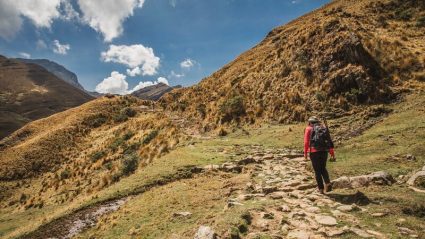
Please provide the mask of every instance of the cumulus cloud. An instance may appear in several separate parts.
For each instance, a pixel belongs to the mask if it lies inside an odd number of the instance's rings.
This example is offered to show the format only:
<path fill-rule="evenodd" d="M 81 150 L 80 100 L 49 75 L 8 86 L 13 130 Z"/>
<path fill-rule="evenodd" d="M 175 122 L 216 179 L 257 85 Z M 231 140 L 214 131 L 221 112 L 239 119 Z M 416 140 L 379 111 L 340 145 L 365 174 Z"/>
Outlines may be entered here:
<path fill-rule="evenodd" d="M 68 44 L 61 44 L 58 40 L 54 40 L 53 43 L 53 52 L 57 54 L 66 55 L 67 53 L 70 49 L 70 45 Z"/>
<path fill-rule="evenodd" d="M 119 63 L 127 66 L 131 68 L 126 71 L 129 76 L 144 75 L 155 75 L 159 66 L 160 62 L 160 58 L 155 55 L 152 48 L 146 47 L 140 44 L 133 45 L 110 45 L 108 51 L 101 53 L 101 59 L 105 62 L 110 62 Z"/>
<path fill-rule="evenodd" d="M 30 59 L 31 57 L 32 56 L 28 53 L 24 52 L 19 52 L 19 56 L 26 59 Z"/>
<path fill-rule="evenodd" d="M 113 71 L 112 73 L 111 71 L 111 76 L 106 78 L 100 83 L 96 86 L 95 91 L 100 93 L 104 93 L 119 94 L 123 95 L 128 93 L 128 83 L 126 80 L 126 75 L 121 74 L 117 71 Z"/>
<path fill-rule="evenodd" d="M 135 8 L 142 8 L 145 0 L 122 0 L 118 1 L 114 0 L 78 0 L 78 3 L 83 14 L 83 21 L 87 23 L 91 27 L 102 34 L 106 42 L 110 42 L 115 38 L 121 35 L 123 31 L 122 25 L 125 19 L 132 16 Z"/>
<path fill-rule="evenodd" d="M 195 61 L 189 58 L 185 60 L 180 63 L 181 68 L 188 69 L 192 68 L 194 66 L 195 62 Z"/>
<path fill-rule="evenodd" d="M 43 27 L 50 28 L 53 20 L 60 17 L 60 8 L 61 0 L 33 0 L 29 1 L 25 0 L 0 0 L 0 36 L 4 38 L 9 40 L 13 38 L 20 29 L 22 25 L 22 16 L 27 18 L 37 27 Z"/>

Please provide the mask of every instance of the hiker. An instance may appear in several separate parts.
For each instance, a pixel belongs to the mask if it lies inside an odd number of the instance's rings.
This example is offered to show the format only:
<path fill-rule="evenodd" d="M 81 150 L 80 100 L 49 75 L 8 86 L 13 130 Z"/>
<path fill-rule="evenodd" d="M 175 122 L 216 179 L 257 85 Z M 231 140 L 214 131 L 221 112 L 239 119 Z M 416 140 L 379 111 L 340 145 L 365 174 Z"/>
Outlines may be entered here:
<path fill-rule="evenodd" d="M 309 156 L 314 170 L 318 188 L 321 194 L 332 191 L 332 186 L 326 166 L 328 155 L 328 151 L 332 157 L 330 161 L 335 161 L 334 147 L 329 131 L 327 127 L 321 124 L 317 117 L 313 116 L 308 119 L 308 125 L 305 130 L 304 141 L 304 156 L 307 161 Z"/>

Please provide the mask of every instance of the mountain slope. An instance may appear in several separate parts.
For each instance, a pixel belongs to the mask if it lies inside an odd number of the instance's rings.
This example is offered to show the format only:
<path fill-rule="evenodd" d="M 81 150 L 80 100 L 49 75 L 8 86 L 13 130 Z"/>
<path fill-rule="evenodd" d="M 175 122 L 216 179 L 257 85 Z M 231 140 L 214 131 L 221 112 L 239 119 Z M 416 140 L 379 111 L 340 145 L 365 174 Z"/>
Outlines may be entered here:
<path fill-rule="evenodd" d="M 132 95 L 144 100 L 153 100 L 155 101 L 159 99 L 165 94 L 173 90 L 174 89 L 180 88 L 182 86 L 178 86 L 172 87 L 163 83 L 159 83 L 159 84 L 154 85 L 142 88 L 142 89 L 136 91 L 131 94 Z"/>
<path fill-rule="evenodd" d="M 33 64 L 27 64 L 0 56 L 0 130 L 0 138 L 2 138 L 19 128 L 27 122 L 48 116 L 66 109 L 80 105 L 94 98 L 81 90 L 61 80 L 40 66 Z"/>
<path fill-rule="evenodd" d="M 271 31 L 262 42 L 196 85 L 169 93 L 160 100 L 164 108 L 171 111 L 178 111 L 185 117 L 191 118 L 206 130 L 228 123 L 285 122 L 305 120 L 309 115 L 321 112 L 333 117 L 364 110 L 369 105 L 389 102 L 395 98 L 402 88 L 416 80 L 424 80 L 425 50 L 424 24 L 420 24 L 424 18 L 425 2 L 412 0 L 376 1 L 335 1 L 315 11 Z"/>
<path fill-rule="evenodd" d="M 53 74 L 60 79 L 76 87 L 81 90 L 85 90 L 84 89 L 80 84 L 76 75 L 76 74 L 70 71 L 61 65 L 55 62 L 45 59 L 29 59 L 17 58 L 18 61 L 26 63 L 35 64 L 40 66 L 44 68 L 48 71 Z"/>

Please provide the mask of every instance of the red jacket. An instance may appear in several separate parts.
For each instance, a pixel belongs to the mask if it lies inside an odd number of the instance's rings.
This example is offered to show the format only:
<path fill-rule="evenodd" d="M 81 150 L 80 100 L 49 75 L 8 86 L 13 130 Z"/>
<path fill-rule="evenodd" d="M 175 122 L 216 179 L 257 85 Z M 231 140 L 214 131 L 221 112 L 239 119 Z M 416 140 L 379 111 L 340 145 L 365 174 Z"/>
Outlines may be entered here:
<path fill-rule="evenodd" d="M 304 139 L 304 156 L 307 157 L 308 152 L 317 152 L 317 151 L 314 147 L 310 147 L 310 141 L 311 135 L 313 128 L 312 126 L 308 125 L 305 130 Z M 334 149 L 332 146 L 329 150 L 329 152 L 333 158 L 335 156 L 334 153 Z"/>

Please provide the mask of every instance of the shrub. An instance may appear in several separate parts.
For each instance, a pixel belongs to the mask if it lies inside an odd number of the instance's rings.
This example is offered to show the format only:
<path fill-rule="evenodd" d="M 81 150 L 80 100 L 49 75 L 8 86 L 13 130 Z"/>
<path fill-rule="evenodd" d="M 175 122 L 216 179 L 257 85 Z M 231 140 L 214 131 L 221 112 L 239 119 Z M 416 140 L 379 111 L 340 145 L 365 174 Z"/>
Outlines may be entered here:
<path fill-rule="evenodd" d="M 141 144 L 140 142 L 137 142 L 133 143 L 127 146 L 124 150 L 124 154 L 130 154 L 134 152 L 140 148 Z"/>
<path fill-rule="evenodd" d="M 419 18 L 418 19 L 416 23 L 416 26 L 419 27 L 425 27 L 425 16 L 423 16 Z"/>
<path fill-rule="evenodd" d="M 90 127 L 95 128 L 99 127 L 105 123 L 107 122 L 107 117 L 105 115 L 101 114 L 96 114 L 88 117 L 83 121 L 83 125 L 84 124 Z"/>
<path fill-rule="evenodd" d="M 125 115 L 129 117 L 133 117 L 136 116 L 137 113 L 135 109 L 134 111 L 134 109 L 130 107 L 125 107 L 127 108 L 122 109 L 120 113 Z"/>
<path fill-rule="evenodd" d="M 236 118 L 245 114 L 245 109 L 242 96 L 236 96 L 234 97 L 229 99 L 224 102 L 219 106 L 219 110 L 222 116 L 222 121 L 225 122 L 230 121 L 235 118 Z"/>
<path fill-rule="evenodd" d="M 143 145 L 149 144 L 158 134 L 159 133 L 158 130 L 154 130 L 152 131 L 146 136 L 145 137 L 142 142 Z"/>
<path fill-rule="evenodd" d="M 326 93 L 322 91 L 317 91 L 315 94 L 315 98 L 320 102 L 322 102 L 326 100 Z"/>
<path fill-rule="evenodd" d="M 90 155 L 90 158 L 92 162 L 96 162 L 97 161 L 106 155 L 107 154 L 103 151 L 100 151 L 96 152 Z"/>
<path fill-rule="evenodd" d="M 132 153 L 134 154 L 126 155 L 123 160 L 121 170 L 122 175 L 129 175 L 131 174 L 137 169 L 139 161 L 139 157 L 136 154 Z"/>
<path fill-rule="evenodd" d="M 412 14 L 410 10 L 406 10 L 402 11 L 397 11 L 396 14 L 397 18 L 401 20 L 406 21 L 410 20 L 412 16 Z"/>
<path fill-rule="evenodd" d="M 132 138 L 135 134 L 134 132 L 129 131 L 125 133 L 123 137 L 124 140 L 128 140 Z"/>
<path fill-rule="evenodd" d="M 206 114 L 206 105 L 204 104 L 200 104 L 196 106 L 196 109 L 199 114 L 200 114 L 201 118 L 205 118 Z"/>
<path fill-rule="evenodd" d="M 125 142 L 123 138 L 119 137 L 115 139 L 109 147 L 114 153 L 118 148 L 119 147 Z"/>
<path fill-rule="evenodd" d="M 68 170 L 67 168 L 63 170 L 60 174 L 60 178 L 61 180 L 68 179 L 71 175 L 70 170 L 69 172 L 69 168 Z"/>

